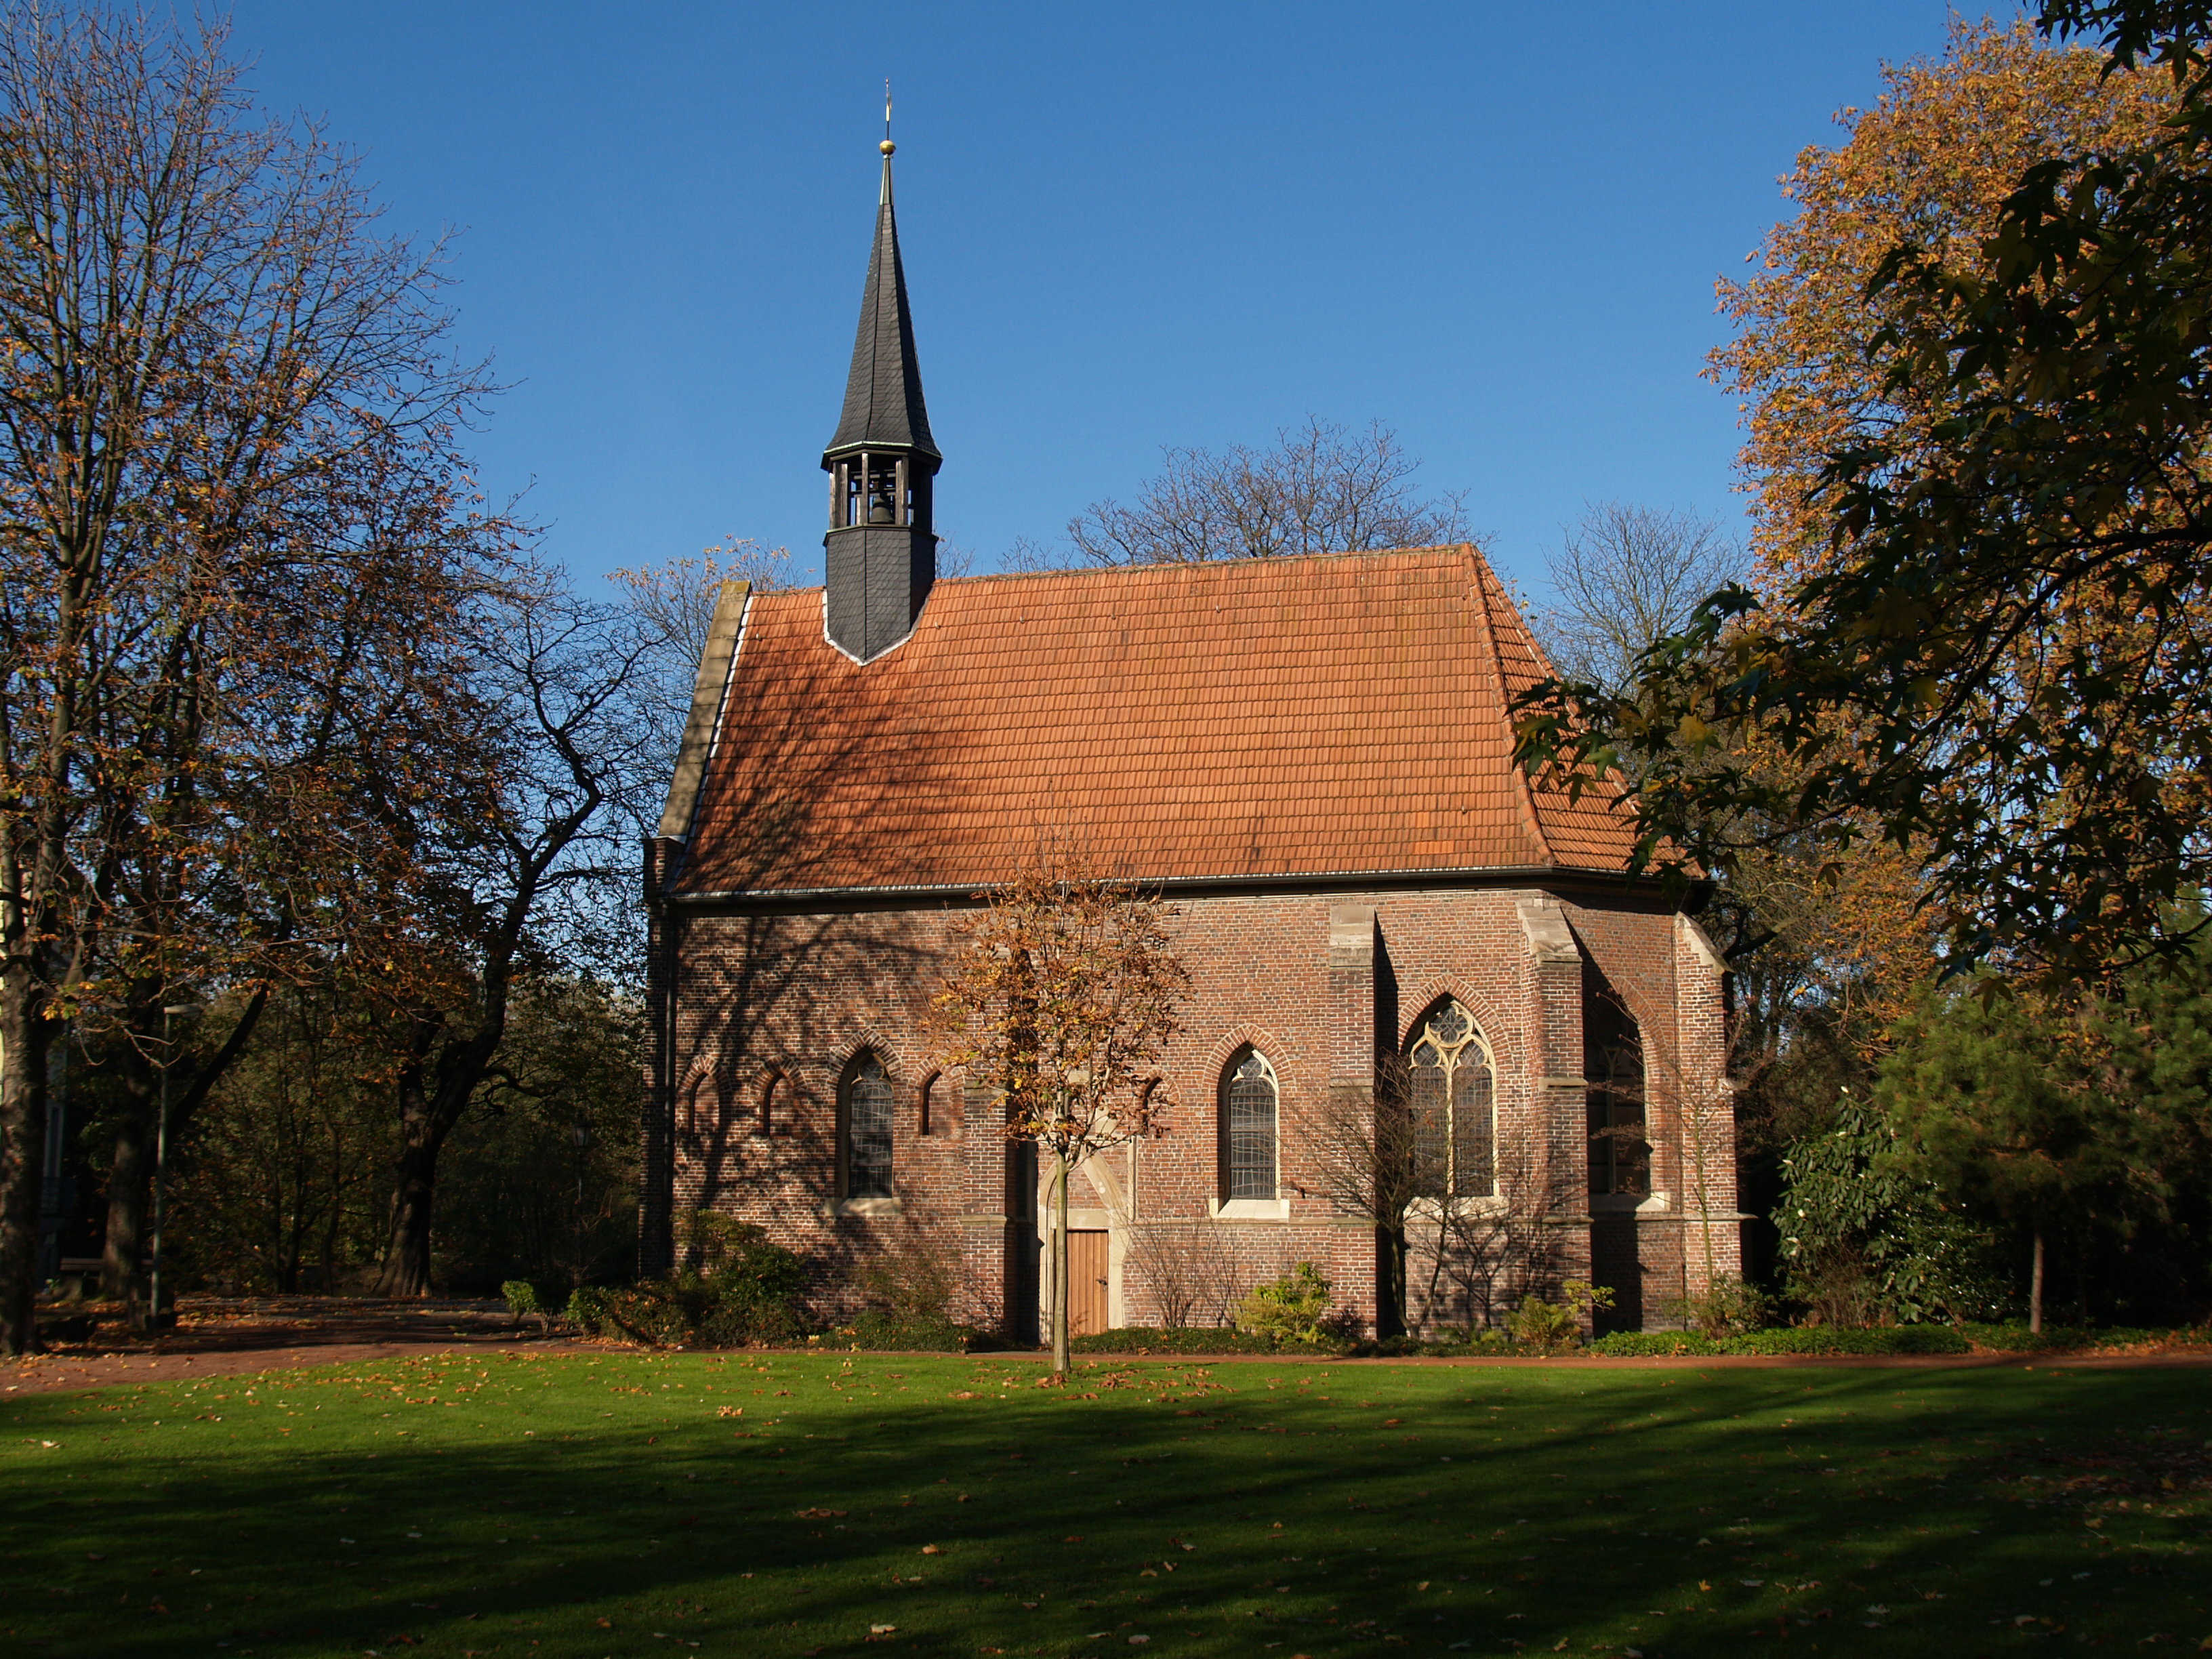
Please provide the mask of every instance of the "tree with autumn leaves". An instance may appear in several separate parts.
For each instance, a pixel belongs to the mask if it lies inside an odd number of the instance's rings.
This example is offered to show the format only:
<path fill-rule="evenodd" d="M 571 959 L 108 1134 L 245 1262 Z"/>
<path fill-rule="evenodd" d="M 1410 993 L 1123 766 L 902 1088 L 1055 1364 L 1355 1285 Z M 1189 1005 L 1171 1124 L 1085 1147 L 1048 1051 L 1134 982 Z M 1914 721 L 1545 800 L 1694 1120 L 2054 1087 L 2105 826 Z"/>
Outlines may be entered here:
<path fill-rule="evenodd" d="M 434 1161 L 455 1120 L 499 1085 L 508 1006 L 534 976 L 623 969 L 629 836 L 663 755 L 646 752 L 662 652 L 638 607 L 584 604 L 527 557 L 528 527 L 477 500 L 458 440 L 493 388 L 484 371 L 452 355 L 441 249 L 389 237 L 349 156 L 311 125 L 268 117 L 244 90 L 224 31 L 97 8 L 11 9 L 0 24 L 0 494 L 11 530 L 0 539 L 0 1352 L 32 1346 L 48 1087 L 59 1071 L 102 1109 L 111 1289 L 138 1278 L 158 1101 L 183 1133 L 245 1054 L 271 1003 L 308 986 L 343 990 L 380 1035 L 362 1064 L 398 1119 L 386 1282 L 404 1292 L 427 1289 Z"/>
<path fill-rule="evenodd" d="M 984 897 L 985 908 L 963 926 L 960 946 L 935 1005 L 946 1027 L 941 1060 L 994 1089 L 1004 1107 L 1003 1133 L 1009 1140 L 1032 1141 L 1050 1158 L 1050 1328 L 1054 1370 L 1069 1370 L 1068 1179 L 1085 1161 L 1115 1146 L 1165 1133 L 1170 1109 L 1159 1079 L 1167 1043 L 1178 1033 L 1189 977 L 1168 931 L 1175 910 L 1132 884 L 1109 878 L 1082 854 L 1047 848 Z"/>
<path fill-rule="evenodd" d="M 1958 25 L 1942 60 L 1895 67 L 1875 109 L 1844 112 L 1845 143 L 1807 152 L 1785 186 L 1800 211 L 1768 236 L 1752 276 L 1721 287 L 1739 336 L 1714 356 L 1713 376 L 1744 399 L 1756 567 L 1647 651 L 1628 686 L 1554 683 L 1523 702 L 1520 751 L 1580 789 L 1601 788 L 1608 764 L 1633 777 L 1646 854 L 1682 872 L 1700 863 L 1736 895 L 1780 872 L 1810 921 L 1872 893 L 1917 974 L 1877 950 L 1859 997 L 1869 1013 L 1826 1081 L 1884 1079 L 1899 1164 L 2033 1235 L 2098 1142 L 2099 1065 L 2058 1036 L 2105 1028 L 2145 959 L 2193 974 L 2212 733 L 2202 464 L 2212 411 L 2203 401 L 2203 228 L 2212 208 L 2203 8 L 2053 1 L 2035 28 Z M 1989 975 L 1970 1000 L 1920 984 L 1978 963 Z"/>
<path fill-rule="evenodd" d="M 1886 841 L 1915 860 L 1924 906 L 1954 961 L 2008 958 L 2080 980 L 2172 943 L 2162 930 L 2173 902 L 2212 872 L 2203 841 L 2212 674 L 2205 673 L 2199 462 L 2212 410 L 2198 404 L 2187 290 L 2198 166 L 2196 81 L 2017 30 L 1960 27 L 1944 61 L 1894 70 L 1881 104 L 1850 116 L 1848 144 L 1808 154 L 1790 185 L 1803 211 L 1769 237 L 1762 273 L 1722 292 L 1743 334 L 1716 358 L 1716 376 L 1744 396 L 1760 568 L 1647 654 L 1632 696 L 1555 684 L 1523 705 L 1522 757 L 1595 787 L 1595 763 L 1623 758 L 1642 784 L 1634 806 L 1653 857 L 1728 865 L 1748 848 L 1808 833 L 1837 848 Z M 2166 18 L 2169 45 L 2200 31 L 2178 8 L 2053 7 L 2049 28 L 2078 12 L 2102 38 L 2122 13 Z M 2150 229 L 2152 195 L 2168 222 Z"/>
<path fill-rule="evenodd" d="M 219 29 L 172 33 L 131 13 L 12 9 L 0 28 L 0 488 L 11 529 L 0 545 L 0 1350 L 29 1346 L 49 1054 L 58 1032 L 112 1025 L 149 1052 L 155 1013 L 201 981 L 266 975 L 358 859 L 323 857 L 360 818 L 345 793 L 347 741 L 365 680 L 410 684 L 409 706 L 435 723 L 422 670 L 448 665 L 461 611 L 508 538 L 472 504 L 452 440 L 487 382 L 446 353 L 438 254 L 379 236 L 353 162 L 313 131 L 264 118 L 241 91 Z M 367 615 L 343 603 L 356 587 L 398 603 Z M 386 785 L 404 793 L 429 784 L 387 763 Z"/>

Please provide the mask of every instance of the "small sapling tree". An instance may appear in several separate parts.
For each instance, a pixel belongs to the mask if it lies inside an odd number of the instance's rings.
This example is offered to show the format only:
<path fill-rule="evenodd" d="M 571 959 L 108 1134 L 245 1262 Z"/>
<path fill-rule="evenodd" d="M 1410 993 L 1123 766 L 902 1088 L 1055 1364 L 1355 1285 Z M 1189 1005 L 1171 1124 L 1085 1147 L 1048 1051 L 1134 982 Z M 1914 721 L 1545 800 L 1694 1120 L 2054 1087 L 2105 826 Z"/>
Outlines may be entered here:
<path fill-rule="evenodd" d="M 1034 1140 L 1052 1162 L 1050 1318 L 1054 1372 L 1068 1370 L 1067 1180 L 1074 1168 L 1102 1151 L 1165 1133 L 1165 1101 L 1158 1082 L 1165 1045 L 1182 1030 L 1180 1012 L 1189 978 L 1167 931 L 1175 910 L 1130 885 L 1108 879 L 1079 857 L 1047 856 L 1018 872 L 963 928 L 963 944 L 936 1003 L 946 1029 L 944 1060 L 1001 1091 L 1006 1107 L 1004 1133 L 1012 1140 Z"/>

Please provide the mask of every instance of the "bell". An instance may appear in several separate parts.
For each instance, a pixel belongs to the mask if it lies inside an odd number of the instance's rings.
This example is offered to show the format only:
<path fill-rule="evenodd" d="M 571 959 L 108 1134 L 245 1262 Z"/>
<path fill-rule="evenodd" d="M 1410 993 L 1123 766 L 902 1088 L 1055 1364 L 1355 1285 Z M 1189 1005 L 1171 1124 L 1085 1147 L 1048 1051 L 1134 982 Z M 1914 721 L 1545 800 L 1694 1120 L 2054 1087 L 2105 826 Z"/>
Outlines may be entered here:
<path fill-rule="evenodd" d="M 867 523 L 873 525 L 889 526 L 896 522 L 892 502 L 887 495 L 878 493 L 872 495 Z"/>

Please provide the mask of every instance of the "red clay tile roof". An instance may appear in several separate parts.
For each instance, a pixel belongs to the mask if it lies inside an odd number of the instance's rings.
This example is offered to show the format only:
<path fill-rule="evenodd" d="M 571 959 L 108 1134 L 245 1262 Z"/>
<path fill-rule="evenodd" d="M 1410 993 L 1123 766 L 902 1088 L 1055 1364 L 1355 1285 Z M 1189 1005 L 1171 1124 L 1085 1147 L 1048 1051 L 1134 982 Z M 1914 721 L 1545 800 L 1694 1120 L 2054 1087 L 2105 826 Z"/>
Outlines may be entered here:
<path fill-rule="evenodd" d="M 691 893 L 987 885 L 1050 844 L 1084 848 L 1110 873 L 1144 879 L 1545 868 L 1616 872 L 1626 867 L 1634 838 L 1624 813 L 1530 787 L 1511 763 L 1507 704 L 1547 668 L 1505 590 L 1476 550 L 1465 547 L 939 580 L 910 640 L 863 667 L 825 641 L 818 588 L 752 596 L 676 891 Z"/>

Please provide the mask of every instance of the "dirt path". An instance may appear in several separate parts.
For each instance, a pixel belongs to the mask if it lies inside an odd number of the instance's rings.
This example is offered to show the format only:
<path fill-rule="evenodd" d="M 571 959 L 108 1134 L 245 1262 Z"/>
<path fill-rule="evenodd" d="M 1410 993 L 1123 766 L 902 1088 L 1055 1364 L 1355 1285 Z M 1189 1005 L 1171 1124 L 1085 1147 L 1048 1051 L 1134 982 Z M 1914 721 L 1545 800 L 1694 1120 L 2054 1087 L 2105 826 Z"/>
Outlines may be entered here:
<path fill-rule="evenodd" d="M 60 1306 L 40 1312 L 66 1330 L 66 1321 L 91 1321 L 90 1333 L 53 1341 L 46 1353 L 0 1363 L 0 1395 L 207 1376 L 225 1376 L 435 1352 L 575 1352 L 586 1346 L 543 1334 L 515 1321 L 498 1302 L 407 1302 L 310 1297 L 183 1298 L 177 1328 L 157 1335 L 137 1337 L 97 1310 L 81 1314 Z"/>
<path fill-rule="evenodd" d="M 607 1351 L 606 1346 L 547 1334 L 516 1321 L 495 1301 L 400 1301 L 311 1297 L 223 1298 L 184 1298 L 177 1329 L 152 1337 L 134 1336 L 103 1311 L 56 1307 L 45 1313 L 90 1325 L 85 1335 L 56 1341 L 49 1352 L 18 1360 L 0 1360 L 0 1395 L 88 1389 L 208 1376 L 234 1376 L 302 1367 L 447 1352 L 565 1354 Z M 1900 1356 L 1563 1356 L 1554 1358 L 1299 1356 L 1296 1355 L 1121 1353 L 1078 1356 L 1078 1364 L 1317 1364 L 1330 1366 L 1571 1367 L 1585 1370 L 1828 1369 L 1940 1370 L 2014 1368 L 2059 1371 L 2148 1367 L 2212 1369 L 2212 1348 L 2172 1348 L 2130 1352 Z M 1004 1360 L 1042 1365 L 1046 1354 L 1011 1352 L 964 1356 L 980 1362 Z"/>

